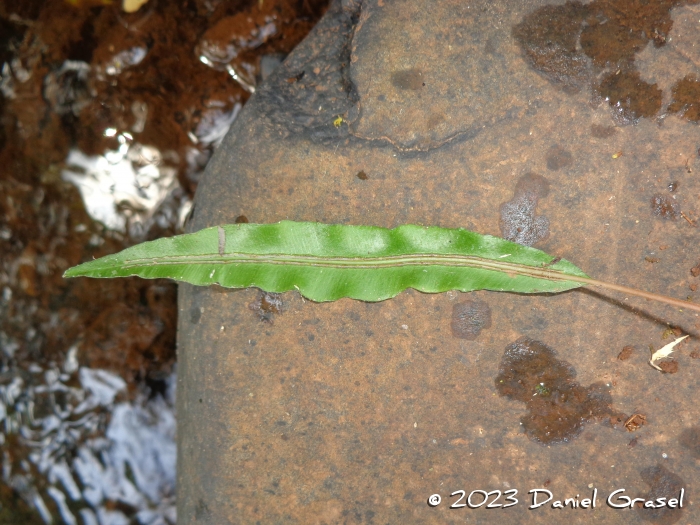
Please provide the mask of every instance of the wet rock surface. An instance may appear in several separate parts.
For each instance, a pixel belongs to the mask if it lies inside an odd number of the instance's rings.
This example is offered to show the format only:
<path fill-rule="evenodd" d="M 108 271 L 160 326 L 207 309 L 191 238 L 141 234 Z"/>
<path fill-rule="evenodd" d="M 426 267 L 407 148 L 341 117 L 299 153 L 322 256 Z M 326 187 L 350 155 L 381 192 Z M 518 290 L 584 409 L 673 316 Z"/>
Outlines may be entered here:
<path fill-rule="evenodd" d="M 676 83 L 673 87 L 672 95 L 673 99 L 667 110 L 672 113 L 679 113 L 685 118 L 694 122 L 700 122 L 700 80 L 696 77 L 688 75 Z"/>
<path fill-rule="evenodd" d="M 226 291 L 180 287 L 180 309 L 202 312 L 198 323 L 180 320 L 180 519 L 205 523 L 246 522 L 478 522 L 496 519 L 484 509 L 448 509 L 453 491 L 518 489 L 519 504 L 507 510 L 513 523 L 560 522 L 562 514 L 549 506 L 527 511 L 528 490 L 545 487 L 562 499 L 599 487 L 600 494 L 622 488 L 635 495 L 649 490 L 639 471 L 658 460 L 692 488 L 699 478 L 679 437 L 700 411 L 687 392 L 695 387 L 694 373 L 684 373 L 699 364 L 683 346 L 678 350 L 679 373 L 663 374 L 649 366 L 646 348 L 661 348 L 669 324 L 691 335 L 687 348 L 696 348 L 700 322 L 694 314 L 592 289 L 551 296 L 477 292 L 491 310 L 491 326 L 472 340 L 453 336 L 452 312 L 472 297 L 459 293 L 432 295 L 409 291 L 377 304 L 345 300 L 318 305 L 292 293 L 283 295 L 285 310 L 269 325 L 247 307 L 259 297 L 258 290 Z M 662 108 L 656 116 L 623 123 L 608 104 L 591 104 L 592 86 L 608 72 L 581 49 L 579 34 L 542 55 L 581 69 L 566 72 L 558 84 L 535 70 L 514 29 L 548 7 L 546 3 L 432 4 L 393 4 L 386 2 L 337 3 L 312 37 L 294 52 L 260 97 L 254 95 L 209 165 L 196 197 L 191 230 L 231 222 L 243 214 L 253 223 L 289 219 L 391 227 L 405 223 L 460 227 L 498 236 L 501 231 L 501 204 L 528 195 L 530 223 L 546 216 L 549 236 L 534 227 L 536 247 L 578 264 L 591 276 L 697 301 L 690 269 L 697 265 L 697 229 L 685 220 L 659 220 L 650 207 L 652 194 L 674 197 L 689 220 L 698 219 L 698 126 L 678 114 L 654 122 L 670 101 L 670 86 L 660 82 L 667 52 L 699 53 L 676 36 L 675 8 L 648 28 L 633 14 L 608 14 L 620 26 L 633 28 L 629 53 L 593 54 L 601 64 L 634 56 L 641 80 L 662 90 Z M 529 388 L 511 390 L 522 402 L 497 395 L 504 348 L 523 337 L 558 351 L 537 350 L 546 367 L 525 367 Z M 599 503 L 594 520 L 607 525 L 640 518 L 636 511 L 622 513 Z M 575 8 L 587 12 L 579 31 L 602 20 L 589 20 L 588 6 L 563 4 L 560 19 Z M 532 370 L 557 370 L 554 390 Z M 572 156 L 569 164 L 562 153 L 549 169 L 550 149 L 555 145 Z M 538 403 L 523 432 L 523 403 Z M 655 48 L 654 28 L 674 38 Z M 566 521 L 589 523 L 591 514 L 566 514 Z M 617 355 L 628 344 L 639 350 L 623 362 Z M 700 519 L 690 505 L 682 517 L 692 523 Z M 426 499 L 437 492 L 443 503 L 431 508 Z M 311 84 L 326 70 L 331 85 Z M 586 46 L 601 35 L 591 30 Z M 638 51 L 642 30 L 648 44 Z M 320 71 L 310 76 L 306 63 Z M 285 505 L 269 505 L 271 496 Z"/>
<path fill-rule="evenodd" d="M 626 345 L 618 355 L 618 359 L 622 361 L 625 361 L 629 359 L 634 355 L 635 351 L 634 347 L 630 345 Z"/>
<path fill-rule="evenodd" d="M 262 86 L 259 95 L 260 103 L 277 109 L 265 115 L 275 132 L 284 137 L 300 134 L 316 142 L 326 143 L 344 139 L 349 131 L 347 125 L 336 121 L 339 116 L 352 114 L 357 102 L 356 88 L 349 78 L 350 58 L 350 42 L 354 25 L 359 15 L 360 1 L 348 1 L 341 4 L 336 1 L 331 7 L 331 13 L 314 28 L 316 41 L 325 43 L 316 49 L 315 53 L 306 55 L 294 54 L 278 68 L 270 82 Z"/>
<path fill-rule="evenodd" d="M 596 89 L 599 96 L 608 101 L 613 109 L 616 121 L 623 124 L 636 122 L 643 117 L 653 117 L 661 109 L 662 101 L 662 91 L 654 84 L 650 84 L 642 80 L 638 72 L 624 72 L 616 71 L 605 75 Z"/>
<path fill-rule="evenodd" d="M 623 415 L 613 411 L 609 390 L 603 383 L 597 383 L 585 388 L 575 381 L 576 372 L 569 363 L 557 359 L 557 353 L 543 343 L 526 338 L 520 338 L 506 348 L 495 383 L 498 393 L 502 396 L 526 403 L 529 413 L 521 418 L 521 424 L 525 432 L 531 439 L 544 444 L 568 442 L 582 432 L 585 423 L 606 418 L 611 421 L 619 423 L 627 418 Z"/>
<path fill-rule="evenodd" d="M 658 193 L 652 196 L 651 205 L 653 215 L 664 219 L 675 220 L 680 217 L 681 207 L 679 203 L 671 196 Z"/>
<path fill-rule="evenodd" d="M 538 201 L 549 194 L 549 183 L 545 177 L 532 173 L 525 175 L 518 180 L 511 200 L 502 204 L 500 208 L 500 222 L 501 236 L 506 239 L 529 246 L 544 240 L 549 236 L 549 218 L 536 215 Z M 546 163 L 550 166 L 550 156 Z"/>
<path fill-rule="evenodd" d="M 700 427 L 692 427 L 684 430 L 681 434 L 679 439 L 682 446 L 688 450 L 692 455 L 695 459 L 700 459 Z"/>
<path fill-rule="evenodd" d="M 253 302 L 249 303 L 248 308 L 252 311 L 257 313 L 261 321 L 264 321 L 271 324 L 274 322 L 273 319 L 275 314 L 280 314 L 283 310 L 283 303 L 281 294 L 261 292 L 258 298 Z"/>
<path fill-rule="evenodd" d="M 597 0 L 587 4 L 570 0 L 562 5 L 541 7 L 528 14 L 513 30 L 513 36 L 517 40 L 531 65 L 545 77 L 568 92 L 573 93 L 591 85 L 596 93 L 610 105 L 616 122 L 622 125 L 636 123 L 641 118 L 649 118 L 657 115 L 662 108 L 662 92 L 655 83 L 644 81 L 636 69 L 635 56 L 650 45 L 660 49 L 671 40 L 672 10 L 681 6 L 698 4 L 697 0 L 666 0 L 641 4 L 633 1 L 616 2 L 614 6 L 608 2 Z M 677 97 L 698 100 L 692 77 L 686 77 L 673 87 Z M 667 110 L 677 113 L 683 103 L 676 101 Z"/>
<path fill-rule="evenodd" d="M 687 492 L 687 483 L 679 476 L 660 464 L 643 469 L 639 474 L 642 479 L 650 488 L 648 493 L 641 495 L 646 500 L 652 500 L 656 502 L 658 498 L 665 498 L 667 501 L 676 498 L 676 508 L 663 507 L 659 508 L 641 508 L 637 507 L 637 515 L 645 521 L 661 525 L 671 525 L 681 520 L 684 515 L 683 509 L 678 507 L 682 489 Z M 687 494 L 684 494 L 685 498 L 689 498 Z"/>
<path fill-rule="evenodd" d="M 546 159 L 547 161 L 547 167 L 549 170 L 556 171 L 565 168 L 573 163 L 573 159 L 571 153 L 567 150 L 558 145 L 554 145 L 548 150 Z"/>
<path fill-rule="evenodd" d="M 507 51 L 510 45 L 501 25 L 491 16 L 498 9 L 489 2 L 479 1 L 468 4 L 456 1 L 419 3 L 407 2 L 400 3 L 371 0 L 365 2 L 353 35 L 350 63 L 350 77 L 359 97 L 357 109 L 349 118 L 349 132 L 354 136 L 392 144 L 402 150 L 427 150 L 454 140 L 465 140 L 500 121 L 513 119 L 527 107 L 512 94 L 528 87 L 521 81 L 523 72 L 516 65 L 517 57 Z M 397 32 L 393 29 L 398 19 L 406 23 L 424 17 L 430 11 L 432 22 L 419 30 Z"/>
<path fill-rule="evenodd" d="M 490 328 L 492 324 L 490 309 L 487 302 L 477 299 L 470 299 L 453 305 L 451 327 L 453 336 L 463 339 L 470 340 L 476 339 L 482 330 Z"/>
<path fill-rule="evenodd" d="M 560 6 L 546 5 L 526 15 L 520 23 L 513 28 L 513 35 L 523 49 L 527 58 L 533 67 L 554 83 L 561 84 L 568 92 L 577 92 L 590 76 L 590 63 L 577 45 L 581 30 L 581 25 L 588 13 L 588 9 L 578 1 L 570 1 Z"/>

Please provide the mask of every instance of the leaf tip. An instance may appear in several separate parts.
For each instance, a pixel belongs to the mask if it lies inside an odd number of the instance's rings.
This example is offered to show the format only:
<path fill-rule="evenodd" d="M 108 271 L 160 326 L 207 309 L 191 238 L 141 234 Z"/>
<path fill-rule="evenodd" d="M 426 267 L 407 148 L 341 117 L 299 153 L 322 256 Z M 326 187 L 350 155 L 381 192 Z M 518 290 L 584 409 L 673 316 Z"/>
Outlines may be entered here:
<path fill-rule="evenodd" d="M 78 267 L 80 266 L 74 266 L 65 270 L 62 276 L 64 279 L 76 277 L 81 275 L 77 272 Z"/>

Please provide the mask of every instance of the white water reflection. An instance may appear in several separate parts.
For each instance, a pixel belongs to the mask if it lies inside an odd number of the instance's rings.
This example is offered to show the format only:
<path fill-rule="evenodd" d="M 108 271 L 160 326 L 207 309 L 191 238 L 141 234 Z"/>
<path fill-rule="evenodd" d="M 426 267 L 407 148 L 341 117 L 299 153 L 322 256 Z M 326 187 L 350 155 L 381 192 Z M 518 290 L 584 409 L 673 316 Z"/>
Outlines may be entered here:
<path fill-rule="evenodd" d="M 175 523 L 176 425 L 174 406 L 175 373 L 169 378 L 166 397 L 157 396 L 149 400 L 143 394 L 133 402 L 118 401 L 126 395 L 126 384 L 121 378 L 103 370 L 80 368 L 76 370 L 69 355 L 63 370 L 55 368 L 44 370 L 35 365 L 30 375 L 24 379 L 19 372 L 8 385 L 0 385 L 0 400 L 3 442 L 9 433 L 17 434 L 22 444 L 30 448 L 29 462 L 21 462 L 20 469 L 13 471 L 11 458 L 6 450 L 3 465 L 3 481 L 17 491 L 26 502 L 37 510 L 46 524 L 54 522 L 47 503 L 52 502 L 62 522 L 70 525 L 80 523 L 106 525 L 129 524 L 133 517 L 140 525 L 166 525 Z M 50 413 L 37 417 L 35 413 L 39 405 L 52 407 Z M 34 475 L 37 470 L 49 485 L 42 490 Z M 120 510 L 114 510 L 119 507 L 130 509 L 129 516 Z"/>
<path fill-rule="evenodd" d="M 134 142 L 130 133 L 117 134 L 120 145 L 118 149 L 109 151 L 100 156 L 89 156 L 76 149 L 71 150 L 66 161 L 67 168 L 62 172 L 63 179 L 73 184 L 79 189 L 88 213 L 93 219 L 105 225 L 108 229 L 126 233 L 135 240 L 141 239 L 156 220 L 163 229 L 178 222 L 178 209 L 187 199 L 179 189 L 176 169 L 164 162 L 163 156 L 158 149 Z M 104 133 L 111 135 L 116 133 L 115 128 L 108 128 Z"/>
<path fill-rule="evenodd" d="M 104 74 L 111 76 L 119 75 L 126 68 L 139 64 L 147 56 L 147 49 L 144 47 L 140 47 L 136 46 L 119 52 L 103 65 L 97 68 L 97 78 L 104 79 Z"/>

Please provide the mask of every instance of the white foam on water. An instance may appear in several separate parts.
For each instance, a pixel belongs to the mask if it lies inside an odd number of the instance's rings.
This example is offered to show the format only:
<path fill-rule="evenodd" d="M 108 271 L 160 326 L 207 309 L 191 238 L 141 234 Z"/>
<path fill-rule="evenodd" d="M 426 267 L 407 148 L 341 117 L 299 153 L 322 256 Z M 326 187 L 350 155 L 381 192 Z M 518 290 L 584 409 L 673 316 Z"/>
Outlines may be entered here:
<path fill-rule="evenodd" d="M 66 498 L 64 493 L 56 488 L 52 486 L 47 489 L 48 494 L 52 497 L 57 506 L 62 519 L 66 525 L 77 525 L 77 521 L 75 517 L 69 508 L 66 502 Z"/>
<path fill-rule="evenodd" d="M 46 524 L 60 522 L 71 525 L 81 522 L 87 525 L 118 525 L 134 523 L 141 525 L 173 525 L 176 521 L 175 491 L 176 469 L 176 419 L 174 410 L 176 377 L 174 373 L 168 378 L 166 395 L 148 399 L 144 394 L 131 402 L 115 402 L 126 390 L 126 381 L 108 371 L 83 367 L 68 375 L 55 368 L 35 370 L 36 377 L 44 380 L 38 386 L 17 377 L 7 385 L 0 385 L 0 423 L 4 421 L 5 433 L 15 431 L 30 449 L 29 459 L 50 484 L 45 492 L 38 492 L 26 461 L 20 472 L 14 472 L 6 452 L 3 461 L 3 481 L 15 489 L 22 498 L 35 508 Z M 54 395 L 60 392 L 68 401 L 68 406 L 62 409 L 57 406 L 52 412 L 35 419 L 31 415 L 35 398 Z M 134 509 L 130 516 L 114 508 L 114 503 L 121 503 Z M 59 515 L 52 516 L 44 499 L 45 495 L 51 498 Z M 77 376 L 81 387 L 68 386 L 69 381 Z M 71 511 L 81 504 L 85 507 Z"/>

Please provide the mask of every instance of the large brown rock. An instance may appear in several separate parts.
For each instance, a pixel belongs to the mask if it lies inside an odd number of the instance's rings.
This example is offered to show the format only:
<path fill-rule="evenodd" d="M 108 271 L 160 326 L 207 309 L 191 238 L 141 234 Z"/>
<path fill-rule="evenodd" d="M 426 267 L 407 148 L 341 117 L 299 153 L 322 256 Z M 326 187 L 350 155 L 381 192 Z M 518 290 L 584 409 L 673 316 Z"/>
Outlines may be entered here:
<path fill-rule="evenodd" d="M 478 292 L 429 295 L 410 291 L 375 305 L 349 300 L 317 305 L 293 293 L 263 298 L 258 290 L 179 287 L 178 517 L 180 523 L 519 523 L 625 523 L 646 515 L 608 508 L 604 500 L 611 491 L 624 488 L 632 498 L 685 484 L 685 510 L 648 515 L 659 522 L 700 523 L 700 511 L 688 505 L 699 479 L 687 437 L 700 419 L 700 405 L 695 402 L 699 362 L 689 356 L 698 346 L 698 315 L 597 290 L 579 290 L 554 296 Z M 541 2 L 448 0 L 437 2 L 347 1 L 334 3 L 325 18 L 250 101 L 208 167 L 197 194 L 190 230 L 233 222 L 242 215 L 257 223 L 289 220 L 392 226 L 407 223 L 469 228 L 484 233 L 509 236 L 574 262 L 598 278 L 697 301 L 698 221 L 700 127 L 680 114 L 632 115 L 635 84 L 619 105 L 596 98 L 596 84 L 621 64 L 602 70 L 585 52 L 595 48 L 595 31 L 582 50 L 577 40 L 591 8 L 573 2 L 554 8 Z M 696 5 L 670 10 L 672 25 L 664 41 L 632 39 L 636 60 L 623 66 L 645 94 L 655 82 L 662 91 L 663 109 L 671 102 L 670 62 L 678 79 L 697 72 L 699 47 L 688 45 L 687 17 L 698 16 Z M 447 509 L 460 498 L 452 492 L 517 490 L 518 504 L 506 509 Z M 598 492 L 596 510 L 556 511 L 549 504 L 532 511 L 530 489 L 547 488 L 557 501 Z M 650 346 L 657 349 L 675 338 L 668 325 L 692 336 L 677 347 L 678 374 L 663 374 L 647 364 Z M 624 362 L 616 358 L 630 344 L 637 350 Z M 636 412 L 644 425 L 623 425 Z M 476 311 L 483 321 L 470 325 L 468 311 Z M 439 493 L 443 502 L 432 508 L 426 500 Z"/>

